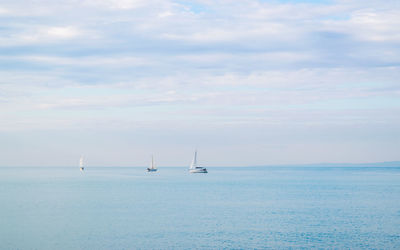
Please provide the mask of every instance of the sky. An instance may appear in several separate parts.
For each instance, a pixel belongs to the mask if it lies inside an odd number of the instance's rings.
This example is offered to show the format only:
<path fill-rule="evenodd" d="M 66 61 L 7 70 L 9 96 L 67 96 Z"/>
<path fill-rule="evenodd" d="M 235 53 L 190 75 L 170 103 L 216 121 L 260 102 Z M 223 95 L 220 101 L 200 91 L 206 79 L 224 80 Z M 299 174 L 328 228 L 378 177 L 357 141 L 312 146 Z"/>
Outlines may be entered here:
<path fill-rule="evenodd" d="M 153 153 L 159 166 L 188 166 L 197 147 L 199 163 L 205 166 L 241 166 L 348 162 L 356 163 L 400 160 L 400 2 L 396 0 L 280 0 L 101 0 L 1 0 L 0 5 L 0 166 L 77 166 L 80 155 L 84 155 L 86 166 L 147 166 Z"/>

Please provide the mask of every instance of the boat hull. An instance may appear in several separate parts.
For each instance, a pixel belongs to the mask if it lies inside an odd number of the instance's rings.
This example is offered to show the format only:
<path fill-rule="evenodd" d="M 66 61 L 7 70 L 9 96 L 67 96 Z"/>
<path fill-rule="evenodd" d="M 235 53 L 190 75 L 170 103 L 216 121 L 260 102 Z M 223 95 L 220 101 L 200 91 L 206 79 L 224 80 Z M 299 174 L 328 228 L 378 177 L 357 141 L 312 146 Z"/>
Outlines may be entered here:
<path fill-rule="evenodd" d="M 147 172 L 156 172 L 157 170 L 158 169 L 153 169 L 147 168 Z"/>
<path fill-rule="evenodd" d="M 192 173 L 208 173 L 207 169 L 205 168 L 199 168 L 197 169 L 190 169 L 189 172 Z"/>

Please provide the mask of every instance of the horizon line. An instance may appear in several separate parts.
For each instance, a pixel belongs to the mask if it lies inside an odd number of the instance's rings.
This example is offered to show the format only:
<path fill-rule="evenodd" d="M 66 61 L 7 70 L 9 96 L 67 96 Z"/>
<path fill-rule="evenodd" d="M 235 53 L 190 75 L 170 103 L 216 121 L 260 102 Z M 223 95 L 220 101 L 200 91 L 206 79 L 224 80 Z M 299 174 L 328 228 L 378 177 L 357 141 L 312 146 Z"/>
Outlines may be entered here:
<path fill-rule="evenodd" d="M 251 167 L 294 167 L 298 166 L 301 167 L 310 166 L 308 167 L 325 166 L 354 166 L 367 165 L 364 167 L 368 167 L 372 165 L 375 166 L 382 164 L 388 165 L 394 167 L 400 167 L 400 160 L 398 161 L 388 161 L 378 162 L 356 163 L 345 163 L 347 162 L 339 163 L 332 163 L 328 162 L 318 163 L 306 163 L 284 164 L 276 164 L 254 165 L 243 165 L 237 166 L 239 165 L 233 166 L 223 165 L 215 166 L 209 165 L 204 167 L 219 168 L 228 168 Z M 42 167 L 54 168 L 79 167 L 79 166 L 66 165 L 62 166 L 25 166 L 19 165 L 21 166 L 0 166 L 1 168 L 26 167 L 26 168 L 31 167 L 33 168 Z M 111 165 L 103 166 L 96 165 L 90 166 L 89 164 L 84 167 L 109 168 L 115 167 L 124 168 L 145 168 L 148 166 L 109 166 Z M 185 165 L 183 166 L 174 166 L 169 165 L 165 166 L 157 166 L 162 168 L 166 167 L 167 168 L 185 168 L 189 167 Z M 393 164 L 397 165 L 399 166 L 393 166 Z"/>

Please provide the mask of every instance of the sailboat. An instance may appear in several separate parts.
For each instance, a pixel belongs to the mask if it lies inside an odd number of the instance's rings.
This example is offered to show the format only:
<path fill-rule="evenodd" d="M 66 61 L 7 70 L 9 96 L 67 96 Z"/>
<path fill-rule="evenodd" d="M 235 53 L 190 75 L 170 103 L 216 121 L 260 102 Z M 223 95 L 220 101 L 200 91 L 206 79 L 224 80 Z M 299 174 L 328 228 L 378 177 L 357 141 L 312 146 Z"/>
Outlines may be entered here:
<path fill-rule="evenodd" d="M 83 156 L 81 156 L 80 159 L 79 163 L 80 169 L 80 171 L 83 171 L 84 170 L 83 161 Z"/>
<path fill-rule="evenodd" d="M 191 173 L 208 173 L 207 169 L 203 167 L 198 166 L 197 161 L 197 151 L 196 149 L 193 160 L 190 166 L 189 171 Z"/>
<path fill-rule="evenodd" d="M 152 155 L 150 167 L 147 168 L 147 172 L 153 172 L 157 171 L 157 168 L 155 167 L 154 158 Z"/>

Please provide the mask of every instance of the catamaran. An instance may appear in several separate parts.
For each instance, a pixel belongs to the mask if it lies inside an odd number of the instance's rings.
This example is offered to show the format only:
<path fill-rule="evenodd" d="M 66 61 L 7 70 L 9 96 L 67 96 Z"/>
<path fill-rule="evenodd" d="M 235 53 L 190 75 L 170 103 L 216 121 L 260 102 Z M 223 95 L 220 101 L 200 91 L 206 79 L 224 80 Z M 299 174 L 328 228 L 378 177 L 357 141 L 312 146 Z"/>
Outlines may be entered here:
<path fill-rule="evenodd" d="M 203 167 L 198 166 L 197 161 L 197 151 L 196 149 L 193 160 L 190 166 L 189 171 L 191 173 L 208 173 L 207 169 Z"/>
<path fill-rule="evenodd" d="M 157 168 L 155 167 L 154 158 L 152 155 L 150 167 L 147 168 L 147 172 L 153 172 L 157 171 Z"/>
<path fill-rule="evenodd" d="M 80 171 L 83 171 L 84 170 L 83 161 L 83 156 L 81 156 L 80 159 L 79 163 L 80 169 Z"/>

